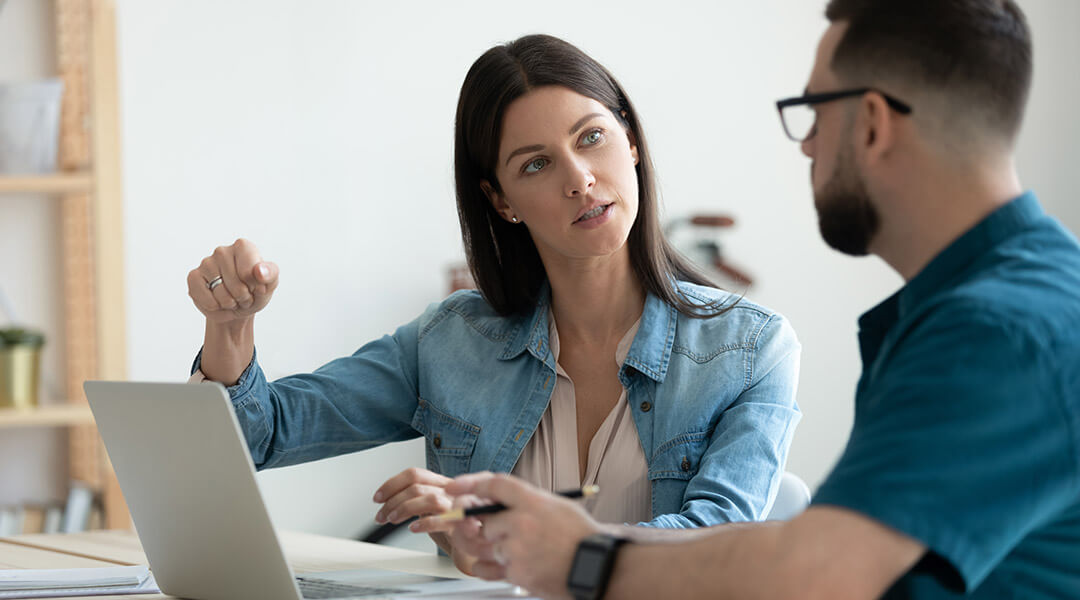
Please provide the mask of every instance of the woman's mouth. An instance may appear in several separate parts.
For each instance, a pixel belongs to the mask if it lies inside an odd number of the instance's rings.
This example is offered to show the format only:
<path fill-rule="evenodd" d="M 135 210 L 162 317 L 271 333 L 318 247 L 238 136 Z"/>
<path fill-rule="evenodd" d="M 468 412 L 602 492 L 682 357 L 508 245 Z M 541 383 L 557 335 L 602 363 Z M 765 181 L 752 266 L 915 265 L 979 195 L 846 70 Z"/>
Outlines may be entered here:
<path fill-rule="evenodd" d="M 581 223 L 602 216 L 614 203 L 609 203 L 598 206 L 587 212 L 575 221 L 573 223 Z"/>

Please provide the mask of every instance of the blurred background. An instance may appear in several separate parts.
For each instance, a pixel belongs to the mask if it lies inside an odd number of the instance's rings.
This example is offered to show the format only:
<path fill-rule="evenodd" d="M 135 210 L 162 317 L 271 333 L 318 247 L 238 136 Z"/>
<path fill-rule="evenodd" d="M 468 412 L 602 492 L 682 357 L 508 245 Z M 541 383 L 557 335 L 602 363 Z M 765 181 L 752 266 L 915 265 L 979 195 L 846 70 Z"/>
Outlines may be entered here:
<path fill-rule="evenodd" d="M 822 0 L 507 3 L 494 1 L 115 0 L 122 181 L 127 375 L 133 380 L 184 381 L 202 341 L 203 320 L 186 295 L 185 275 L 216 247 L 245 236 L 281 267 L 281 287 L 255 327 L 260 362 L 270 378 L 313 369 L 410 320 L 450 289 L 452 268 L 464 262 L 454 203 L 452 172 L 453 124 L 458 88 L 469 66 L 486 48 L 528 33 L 543 32 L 566 38 L 608 67 L 623 84 L 640 113 L 658 171 L 667 222 L 699 214 L 726 214 L 735 225 L 696 233 L 681 229 L 675 242 L 692 253 L 700 240 L 717 242 L 726 261 L 754 279 L 747 296 L 786 315 L 804 344 L 799 399 L 803 414 L 787 466 L 816 488 L 841 452 L 852 421 L 854 389 L 860 367 L 854 320 L 903 283 L 878 258 L 850 259 L 827 249 L 818 235 L 809 184 L 809 162 L 783 134 L 773 102 L 802 93 L 819 37 L 826 27 Z M 1080 1 L 1022 0 L 1035 40 L 1035 81 L 1017 154 L 1022 181 L 1074 232 L 1080 231 L 1080 208 L 1074 198 L 1080 179 L 1073 164 L 1080 153 L 1080 119 L 1077 115 Z M 416 441 L 258 475 L 278 527 L 350 537 L 371 524 L 375 487 L 405 467 L 423 464 L 423 445 Z M 64 327 L 58 315 L 57 205 L 29 193 L 0 197 L 0 285 L 24 319 L 46 332 L 42 387 L 59 389 Z M 56 430 L 0 429 L 0 505 L 65 495 L 64 441 Z M 0 82 L 51 78 L 56 70 L 53 2 L 10 0 L 0 13 Z M 413 547 L 433 547 L 425 538 L 409 535 L 396 542 Z"/>

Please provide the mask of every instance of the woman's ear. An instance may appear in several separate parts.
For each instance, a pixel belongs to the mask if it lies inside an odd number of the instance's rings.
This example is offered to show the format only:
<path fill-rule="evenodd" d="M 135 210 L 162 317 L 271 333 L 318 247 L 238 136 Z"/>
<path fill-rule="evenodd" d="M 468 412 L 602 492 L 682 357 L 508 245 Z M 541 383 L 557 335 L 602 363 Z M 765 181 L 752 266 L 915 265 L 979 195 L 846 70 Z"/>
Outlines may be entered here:
<path fill-rule="evenodd" d="M 521 222 L 514 211 L 505 199 L 503 195 L 496 191 L 489 181 L 481 179 L 480 184 L 481 188 L 496 212 L 504 219 L 510 222 L 515 223 Z"/>
<path fill-rule="evenodd" d="M 619 112 L 624 124 L 624 130 L 626 133 L 630 145 L 630 149 L 634 164 L 637 165 L 639 161 L 639 157 L 635 134 L 630 127 L 626 118 L 627 116 L 627 111 L 623 110 Z"/>

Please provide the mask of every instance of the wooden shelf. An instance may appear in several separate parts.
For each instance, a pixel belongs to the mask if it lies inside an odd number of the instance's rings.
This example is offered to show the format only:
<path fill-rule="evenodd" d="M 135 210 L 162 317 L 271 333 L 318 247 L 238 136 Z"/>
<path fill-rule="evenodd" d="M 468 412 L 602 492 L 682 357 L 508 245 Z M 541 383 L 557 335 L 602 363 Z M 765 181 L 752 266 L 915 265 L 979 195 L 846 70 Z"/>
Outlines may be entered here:
<path fill-rule="evenodd" d="M 88 406 L 75 404 L 51 404 L 29 409 L 0 408 L 0 428 L 53 427 L 79 425 L 90 425 L 94 424 L 93 416 Z"/>
<path fill-rule="evenodd" d="M 94 182 L 92 176 L 85 172 L 75 172 L 40 175 L 0 175 L 0 193 L 68 193 L 91 192 Z"/>

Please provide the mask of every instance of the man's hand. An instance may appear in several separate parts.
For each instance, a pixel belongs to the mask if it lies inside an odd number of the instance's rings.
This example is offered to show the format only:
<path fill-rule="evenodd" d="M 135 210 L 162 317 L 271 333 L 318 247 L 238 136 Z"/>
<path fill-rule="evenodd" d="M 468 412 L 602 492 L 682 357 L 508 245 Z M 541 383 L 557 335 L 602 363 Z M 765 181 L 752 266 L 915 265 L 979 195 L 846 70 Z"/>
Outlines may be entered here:
<path fill-rule="evenodd" d="M 498 513 L 467 519 L 456 526 L 452 536 L 456 548 L 460 543 L 465 551 L 477 557 L 477 561 L 472 567 L 473 574 L 484 579 L 506 579 L 529 590 L 533 594 L 548 598 L 569 598 L 566 586 L 569 569 L 578 544 L 587 536 L 601 531 L 601 527 L 575 502 L 540 490 L 516 478 L 504 474 L 479 473 L 457 477 L 445 490 L 453 496 L 472 495 L 505 505 L 508 509 Z"/>

